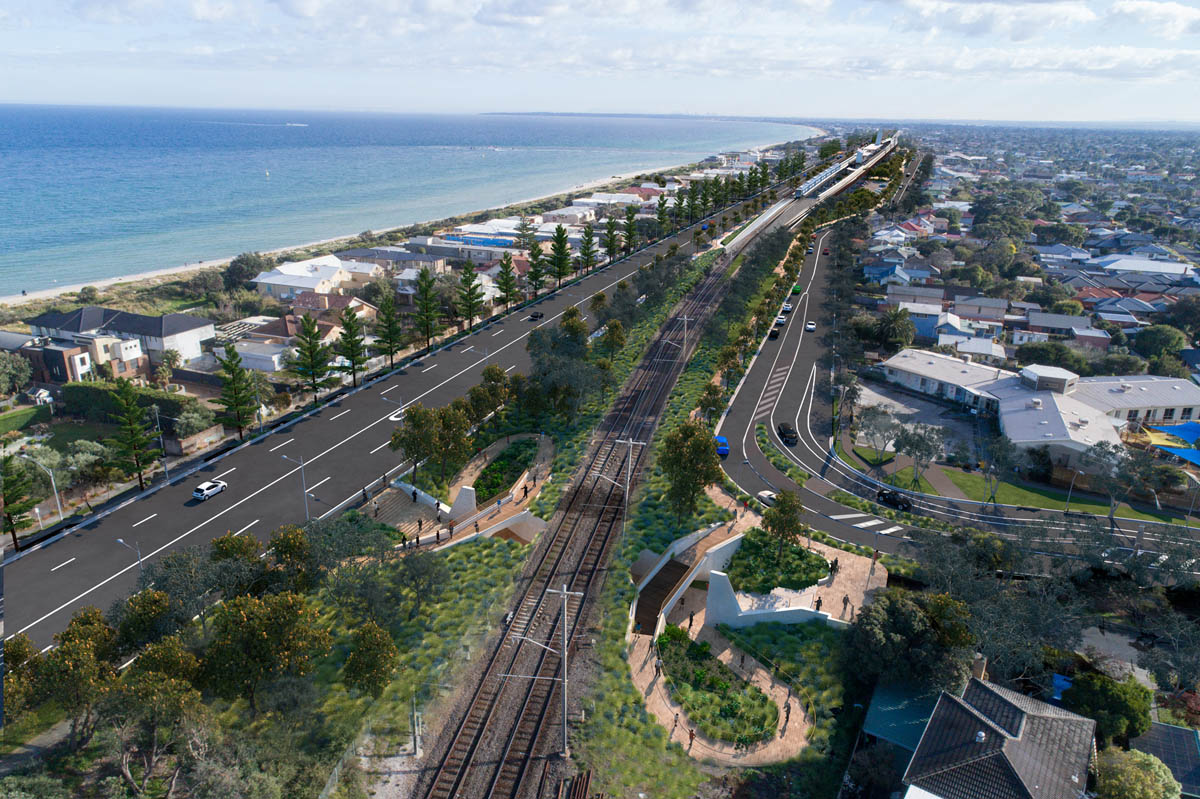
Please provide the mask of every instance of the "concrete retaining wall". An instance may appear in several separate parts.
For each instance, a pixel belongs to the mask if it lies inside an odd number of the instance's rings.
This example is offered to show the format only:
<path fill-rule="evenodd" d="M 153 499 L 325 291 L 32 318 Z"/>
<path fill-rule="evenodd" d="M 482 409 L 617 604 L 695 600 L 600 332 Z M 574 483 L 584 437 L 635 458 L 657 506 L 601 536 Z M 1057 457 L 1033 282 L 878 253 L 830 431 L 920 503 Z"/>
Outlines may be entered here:
<path fill-rule="evenodd" d="M 769 622 L 791 624 L 812 621 L 822 621 L 832 627 L 841 629 L 850 626 L 847 622 L 834 618 L 830 614 L 810 608 L 794 607 L 754 610 L 743 610 L 726 574 L 715 569 L 710 575 L 706 603 L 705 622 L 714 626 L 723 623 L 735 628 L 741 628 Z"/>

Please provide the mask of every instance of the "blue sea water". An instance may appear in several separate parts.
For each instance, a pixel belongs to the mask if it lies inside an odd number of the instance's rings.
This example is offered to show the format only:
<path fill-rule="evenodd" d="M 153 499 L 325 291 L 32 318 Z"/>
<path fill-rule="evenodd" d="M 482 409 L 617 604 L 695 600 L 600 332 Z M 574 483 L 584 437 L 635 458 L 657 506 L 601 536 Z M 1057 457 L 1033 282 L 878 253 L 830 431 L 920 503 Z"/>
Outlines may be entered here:
<path fill-rule="evenodd" d="M 555 192 L 618 173 L 691 161 L 723 150 L 807 138 L 815 132 L 802 126 L 755 121 L 686 118 L 513 115 L 418 115 L 256 111 L 0 106 L 0 295 L 119 276 L 228 256 L 247 250 L 266 250 L 469 212 Z"/>

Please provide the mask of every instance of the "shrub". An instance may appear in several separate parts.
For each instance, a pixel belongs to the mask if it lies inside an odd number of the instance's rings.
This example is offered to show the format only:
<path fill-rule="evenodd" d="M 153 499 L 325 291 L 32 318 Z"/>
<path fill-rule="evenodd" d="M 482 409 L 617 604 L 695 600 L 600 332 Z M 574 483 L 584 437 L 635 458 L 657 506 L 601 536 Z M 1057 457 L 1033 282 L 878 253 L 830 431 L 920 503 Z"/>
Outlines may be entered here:
<path fill-rule="evenodd" d="M 537 439 L 525 439 L 511 444 L 498 454 L 495 459 L 483 469 L 474 484 L 477 501 L 481 506 L 511 487 L 518 477 L 532 465 L 537 453 L 538 443 Z"/>
<path fill-rule="evenodd" d="M 814 584 L 829 573 L 829 563 L 818 554 L 803 547 L 788 543 L 784 545 L 780 555 L 778 542 L 760 528 L 755 527 L 744 536 L 738 549 L 734 554 L 726 570 L 734 590 L 762 594 L 770 593 L 773 588 L 780 587 L 792 590 L 801 590 Z"/>

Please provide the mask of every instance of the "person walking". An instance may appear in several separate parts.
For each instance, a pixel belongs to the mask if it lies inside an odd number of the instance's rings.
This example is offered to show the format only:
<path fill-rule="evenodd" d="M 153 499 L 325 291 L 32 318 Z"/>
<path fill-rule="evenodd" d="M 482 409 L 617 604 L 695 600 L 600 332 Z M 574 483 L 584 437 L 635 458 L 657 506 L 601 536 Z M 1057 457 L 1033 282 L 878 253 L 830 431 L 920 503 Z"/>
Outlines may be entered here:
<path fill-rule="evenodd" d="M 417 529 L 419 534 L 422 530 L 423 526 L 423 520 L 422 518 L 418 518 L 418 525 Z"/>
<path fill-rule="evenodd" d="M 688 627 L 689 631 L 691 630 L 693 625 L 694 619 L 694 610 L 689 613 L 689 618 Z"/>
<path fill-rule="evenodd" d="M 693 745 L 696 735 L 694 729 L 689 729 L 689 749 Z"/>
<path fill-rule="evenodd" d="M 368 500 L 368 495 L 367 488 L 364 486 L 362 490 L 362 500 L 365 504 Z"/>
<path fill-rule="evenodd" d="M 815 610 L 819 612 L 821 609 L 823 601 L 823 597 L 817 596 L 815 603 Z"/>
<path fill-rule="evenodd" d="M 378 518 L 380 509 L 379 504 L 378 498 L 372 501 L 373 514 L 374 518 Z"/>
<path fill-rule="evenodd" d="M 411 494 L 412 498 L 412 502 L 415 504 L 417 501 L 418 496 L 418 492 L 416 488 L 414 487 Z"/>
<path fill-rule="evenodd" d="M 662 668 L 662 660 L 657 658 L 654 665 L 655 671 L 655 679 L 659 678 L 661 676 Z"/>

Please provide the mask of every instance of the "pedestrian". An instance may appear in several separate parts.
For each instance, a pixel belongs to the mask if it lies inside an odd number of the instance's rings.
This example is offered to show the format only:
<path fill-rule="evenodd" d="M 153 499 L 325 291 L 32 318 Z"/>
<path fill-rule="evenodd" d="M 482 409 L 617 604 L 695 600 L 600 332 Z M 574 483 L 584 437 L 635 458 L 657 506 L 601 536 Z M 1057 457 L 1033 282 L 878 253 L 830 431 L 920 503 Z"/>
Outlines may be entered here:
<path fill-rule="evenodd" d="M 745 660 L 745 654 L 743 651 L 740 656 L 739 667 L 744 668 Z"/>
<path fill-rule="evenodd" d="M 655 664 L 655 677 L 657 678 L 661 676 L 662 667 L 662 663 L 661 659 L 656 659 Z"/>
<path fill-rule="evenodd" d="M 368 500 L 368 495 L 367 488 L 364 486 L 362 490 L 362 499 L 365 504 Z"/>
<path fill-rule="evenodd" d="M 843 596 L 843 610 L 845 610 L 849 604 L 850 603 L 850 599 L 848 595 L 848 594 Z"/>
<path fill-rule="evenodd" d="M 819 612 L 821 609 L 823 601 L 823 598 L 818 596 L 815 602 L 815 610 Z"/>
<path fill-rule="evenodd" d="M 692 628 L 694 619 L 694 611 L 689 612 L 689 622 L 688 626 L 689 632 Z"/>
<path fill-rule="evenodd" d="M 378 499 L 372 501 L 373 511 L 374 518 L 378 518 L 380 509 Z"/>
<path fill-rule="evenodd" d="M 407 537 L 405 533 L 401 531 L 400 535 L 401 541 L 401 547 L 404 548 L 407 546 Z"/>
<path fill-rule="evenodd" d="M 790 720 L 790 710 L 791 706 L 789 702 L 785 704 L 785 727 Z"/>
<path fill-rule="evenodd" d="M 418 490 L 414 487 L 411 494 L 413 503 L 417 503 L 418 494 Z"/>
<path fill-rule="evenodd" d="M 440 543 L 440 529 L 435 528 L 436 543 Z"/>
<path fill-rule="evenodd" d="M 689 729 L 689 749 L 694 742 L 696 735 L 694 729 Z"/>
<path fill-rule="evenodd" d="M 496 502 L 496 508 L 497 514 L 500 510 L 501 506 L 501 499 L 498 498 Z"/>
<path fill-rule="evenodd" d="M 480 528 L 479 527 L 479 523 L 477 519 L 474 524 L 474 529 L 476 533 L 479 533 Z"/>
<path fill-rule="evenodd" d="M 414 542 L 414 547 L 419 547 L 420 545 L 420 537 L 421 536 L 417 535 Z"/>
<path fill-rule="evenodd" d="M 836 575 L 839 569 L 839 560 L 836 556 L 831 565 L 831 572 Z"/>
<path fill-rule="evenodd" d="M 418 531 L 419 533 L 422 529 L 423 525 L 423 520 L 422 518 L 418 518 Z"/>
<path fill-rule="evenodd" d="M 640 634 L 641 632 L 641 626 L 640 622 L 635 622 L 635 631 L 634 629 L 635 634 Z"/>
<path fill-rule="evenodd" d="M 680 598 L 680 606 L 681 608 L 685 607 L 686 603 L 686 594 L 682 594 Z"/>
<path fill-rule="evenodd" d="M 436 520 L 440 525 L 441 519 L 442 521 L 440 508 L 439 508 L 436 514 Z"/>
<path fill-rule="evenodd" d="M 381 476 L 381 487 L 386 487 L 388 482 L 387 478 L 386 473 L 382 475 Z"/>
<path fill-rule="evenodd" d="M 527 499 L 528 498 L 529 490 L 529 486 L 530 485 L 526 484 L 523 487 L 523 499 Z"/>
<path fill-rule="evenodd" d="M 679 713 L 677 711 L 674 715 L 674 719 L 673 728 L 678 726 L 679 717 Z"/>
<path fill-rule="evenodd" d="M 449 537 L 453 538 L 452 537 L 454 533 L 454 524 L 450 523 L 448 531 Z"/>

